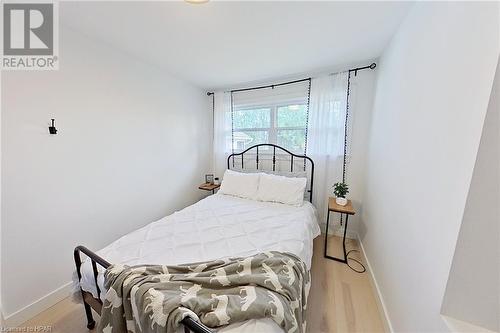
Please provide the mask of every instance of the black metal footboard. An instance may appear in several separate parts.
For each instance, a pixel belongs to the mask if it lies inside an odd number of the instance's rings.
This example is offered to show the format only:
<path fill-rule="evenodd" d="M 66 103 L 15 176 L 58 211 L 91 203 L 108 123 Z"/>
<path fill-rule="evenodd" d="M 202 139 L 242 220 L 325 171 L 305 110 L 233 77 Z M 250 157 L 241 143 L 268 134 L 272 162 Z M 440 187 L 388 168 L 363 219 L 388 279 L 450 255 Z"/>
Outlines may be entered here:
<path fill-rule="evenodd" d="M 91 259 L 95 284 L 97 291 L 97 298 L 94 298 L 92 294 L 80 288 L 87 319 L 87 328 L 91 330 L 94 328 L 96 323 L 92 315 L 92 309 L 93 309 L 100 314 L 102 309 L 102 302 L 100 297 L 101 291 L 98 284 L 98 273 L 97 264 L 104 268 L 108 268 L 111 264 L 90 250 L 83 246 L 77 246 L 74 250 L 74 258 L 78 279 L 81 280 L 82 274 L 80 269 L 82 264 L 80 253 L 82 253 Z M 184 326 L 186 333 L 192 332 L 197 333 L 215 333 L 214 331 L 201 323 L 189 317 L 185 317 L 181 322 Z"/>

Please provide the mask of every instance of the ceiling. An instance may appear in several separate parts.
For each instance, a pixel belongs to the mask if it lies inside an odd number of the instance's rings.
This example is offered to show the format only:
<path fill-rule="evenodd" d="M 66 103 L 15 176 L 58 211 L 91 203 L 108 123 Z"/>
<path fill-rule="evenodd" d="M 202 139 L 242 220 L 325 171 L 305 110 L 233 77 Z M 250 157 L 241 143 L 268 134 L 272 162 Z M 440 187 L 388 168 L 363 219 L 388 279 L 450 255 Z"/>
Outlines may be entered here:
<path fill-rule="evenodd" d="M 175 75 L 205 89 L 237 87 L 249 82 L 265 81 L 271 79 L 335 68 L 339 66 L 361 63 L 378 58 L 413 4 L 409 2 L 227 2 L 211 1 L 207 3 L 194 5 L 182 1 L 174 2 L 136 2 L 124 1 L 94 2 L 80 1 L 76 2 L 60 2 L 60 21 L 64 24 L 160 67 Z"/>

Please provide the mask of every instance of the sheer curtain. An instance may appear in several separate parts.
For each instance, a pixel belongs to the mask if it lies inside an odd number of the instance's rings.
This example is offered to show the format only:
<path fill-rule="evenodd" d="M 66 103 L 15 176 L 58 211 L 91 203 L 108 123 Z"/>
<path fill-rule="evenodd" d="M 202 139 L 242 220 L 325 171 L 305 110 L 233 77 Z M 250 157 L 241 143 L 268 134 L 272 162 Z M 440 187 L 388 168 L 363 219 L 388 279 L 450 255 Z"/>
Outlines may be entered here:
<path fill-rule="evenodd" d="M 214 122 L 213 143 L 213 170 L 215 177 L 219 177 L 221 179 L 227 167 L 227 158 L 231 152 L 231 133 L 232 129 L 231 118 L 231 93 L 220 91 L 222 92 L 215 92 L 214 97 Z"/>
<path fill-rule="evenodd" d="M 315 170 L 313 202 L 318 211 L 318 216 L 321 223 L 325 223 L 328 198 L 333 192 L 332 186 L 336 182 L 342 181 L 342 169 L 344 149 L 344 128 L 346 111 L 348 73 L 344 72 L 336 74 L 312 79 L 311 86 L 308 126 L 307 145 L 307 155 L 313 159 L 315 164 Z M 350 133 L 351 123 L 352 122 L 348 121 L 348 133 Z"/>

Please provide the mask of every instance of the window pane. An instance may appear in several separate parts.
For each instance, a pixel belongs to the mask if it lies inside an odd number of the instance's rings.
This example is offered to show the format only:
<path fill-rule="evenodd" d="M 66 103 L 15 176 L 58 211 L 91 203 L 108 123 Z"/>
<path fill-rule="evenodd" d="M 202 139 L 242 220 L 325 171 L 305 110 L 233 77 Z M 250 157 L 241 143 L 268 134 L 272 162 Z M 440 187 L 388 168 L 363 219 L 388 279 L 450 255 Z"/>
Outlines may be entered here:
<path fill-rule="evenodd" d="M 263 108 L 259 109 L 254 109 L 238 110 L 234 111 L 233 116 L 233 124 L 235 129 L 260 128 L 269 128 L 271 123 L 271 119 L 270 115 L 271 111 L 269 108 Z"/>
<path fill-rule="evenodd" d="M 277 144 L 289 150 L 300 154 L 304 154 L 305 144 L 305 129 L 299 129 L 295 130 L 277 130 Z"/>
<path fill-rule="evenodd" d="M 307 106 L 304 104 L 297 104 L 295 105 L 291 105 L 278 107 L 276 119 L 277 119 L 277 128 L 288 127 L 301 127 L 305 128 L 307 119 Z"/>
<path fill-rule="evenodd" d="M 235 151 L 241 151 L 247 148 L 257 144 L 264 143 L 268 143 L 268 131 L 235 131 L 233 136 L 234 140 L 233 146 Z"/>

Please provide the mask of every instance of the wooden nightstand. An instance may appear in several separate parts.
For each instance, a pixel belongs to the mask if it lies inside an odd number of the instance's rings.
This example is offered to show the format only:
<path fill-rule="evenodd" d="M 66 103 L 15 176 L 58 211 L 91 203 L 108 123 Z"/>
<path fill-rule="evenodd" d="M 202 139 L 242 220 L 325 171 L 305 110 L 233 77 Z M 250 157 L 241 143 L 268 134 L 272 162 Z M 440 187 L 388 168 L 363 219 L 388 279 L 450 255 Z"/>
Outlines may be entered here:
<path fill-rule="evenodd" d="M 346 235 L 348 224 L 348 219 L 349 215 L 354 215 L 355 213 L 354 209 L 353 209 L 351 200 L 348 200 L 348 202 L 345 206 L 337 205 L 335 198 L 331 197 L 329 199 L 327 216 L 327 220 L 325 237 L 324 258 L 335 260 L 347 264 L 347 253 L 345 243 Z M 346 215 L 345 216 L 345 223 L 343 237 L 343 249 L 344 257 L 343 259 L 327 255 L 327 246 L 328 236 L 329 220 L 330 212 L 334 212 Z"/>
<path fill-rule="evenodd" d="M 214 191 L 220 187 L 220 184 L 216 184 L 204 183 L 200 185 L 199 185 L 198 189 L 209 191 L 212 191 L 213 194 L 216 192 Z"/>

